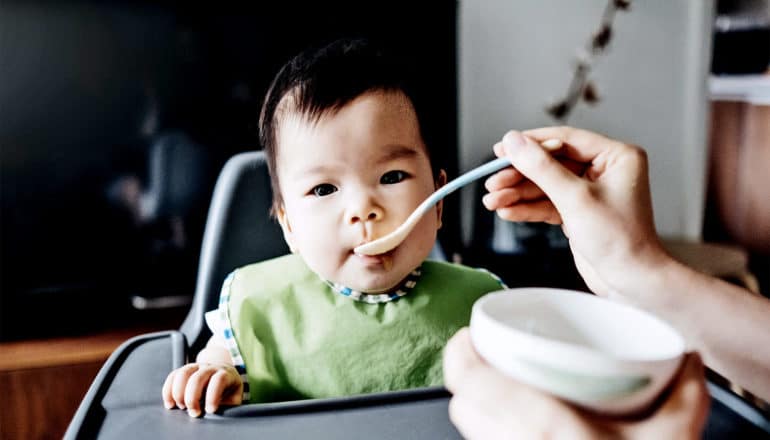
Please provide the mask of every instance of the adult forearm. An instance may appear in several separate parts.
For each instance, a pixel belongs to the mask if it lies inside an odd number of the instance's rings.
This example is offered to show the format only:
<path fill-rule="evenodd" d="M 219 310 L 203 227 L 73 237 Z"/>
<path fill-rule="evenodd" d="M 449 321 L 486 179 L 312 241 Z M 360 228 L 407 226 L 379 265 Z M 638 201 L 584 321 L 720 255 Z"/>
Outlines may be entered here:
<path fill-rule="evenodd" d="M 770 345 L 770 300 L 716 278 L 695 271 L 675 261 L 671 260 L 648 277 L 649 285 L 643 286 L 650 290 L 638 298 L 642 298 L 640 305 L 663 318 L 679 329 L 687 341 L 689 348 L 700 351 L 706 365 L 737 384 L 766 400 L 770 400 L 770 350 L 766 348 Z"/>

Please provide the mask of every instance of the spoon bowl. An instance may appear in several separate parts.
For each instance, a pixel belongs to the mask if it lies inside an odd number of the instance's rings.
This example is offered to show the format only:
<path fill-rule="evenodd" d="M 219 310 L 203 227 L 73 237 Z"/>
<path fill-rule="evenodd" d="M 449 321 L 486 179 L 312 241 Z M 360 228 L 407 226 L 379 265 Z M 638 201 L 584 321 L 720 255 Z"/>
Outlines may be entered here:
<path fill-rule="evenodd" d="M 363 255 L 377 255 L 387 252 L 400 244 L 409 234 L 424 214 L 445 197 L 460 188 L 484 176 L 498 171 L 511 165 L 509 158 L 503 157 L 486 163 L 467 172 L 438 189 L 417 207 L 404 222 L 396 229 L 388 234 L 370 242 L 356 247 L 353 252 Z M 544 149 L 552 151 L 562 147 L 562 141 L 558 139 L 548 139 L 540 144 Z"/>

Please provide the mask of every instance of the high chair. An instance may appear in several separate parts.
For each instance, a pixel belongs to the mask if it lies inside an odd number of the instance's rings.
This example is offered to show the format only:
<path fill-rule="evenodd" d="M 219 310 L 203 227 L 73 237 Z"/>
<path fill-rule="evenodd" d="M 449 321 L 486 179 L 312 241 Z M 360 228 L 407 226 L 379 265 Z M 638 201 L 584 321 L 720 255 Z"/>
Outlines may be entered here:
<path fill-rule="evenodd" d="M 191 419 L 183 410 L 165 410 L 161 400 L 161 387 L 168 373 L 194 357 L 211 335 L 204 319 L 205 312 L 216 308 L 223 279 L 235 268 L 288 253 L 280 228 L 269 216 L 272 197 L 265 155 L 261 152 L 246 152 L 234 156 L 224 166 L 215 186 L 203 239 L 195 292 L 191 308 L 180 329 L 141 335 L 125 342 L 106 361 L 81 403 L 65 435 L 66 439 L 85 438 L 221 438 L 227 436 L 244 437 L 252 434 L 266 438 L 360 438 L 364 433 L 371 438 L 460 438 L 447 416 L 447 391 L 439 387 L 348 397 L 262 404 L 252 404 L 222 409 L 216 415 L 207 415 L 201 419 Z M 445 259 L 438 243 L 430 257 L 436 259 Z"/>
<path fill-rule="evenodd" d="M 271 204 L 270 184 L 264 155 L 261 151 L 237 154 L 225 164 L 215 187 L 203 239 L 195 294 L 191 308 L 180 329 L 137 336 L 123 343 L 104 364 L 81 403 L 66 432 L 65 439 L 94 438 L 106 439 L 165 438 L 221 439 L 246 437 L 280 439 L 312 438 L 317 439 L 445 439 L 462 438 L 448 419 L 448 393 L 442 386 L 346 397 L 245 405 L 223 408 L 216 413 L 193 419 L 183 410 L 165 410 L 161 398 L 161 388 L 168 373 L 194 357 L 211 335 L 204 321 L 204 313 L 216 307 L 221 283 L 229 272 L 240 266 L 288 253 L 279 226 L 269 218 L 268 211 Z M 761 435 L 770 433 L 770 423 L 745 402 L 716 385 L 710 384 L 713 398 L 707 433 L 716 437 L 738 434 Z M 431 257 L 442 257 L 441 249 L 437 245 Z"/>

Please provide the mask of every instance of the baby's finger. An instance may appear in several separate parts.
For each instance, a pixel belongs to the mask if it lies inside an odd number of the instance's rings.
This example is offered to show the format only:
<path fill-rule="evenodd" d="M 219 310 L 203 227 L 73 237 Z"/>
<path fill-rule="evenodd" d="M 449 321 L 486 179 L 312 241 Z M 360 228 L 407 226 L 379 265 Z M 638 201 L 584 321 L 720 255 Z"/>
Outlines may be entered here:
<path fill-rule="evenodd" d="M 200 402 L 211 377 L 216 371 L 215 369 L 209 366 L 206 366 L 201 368 L 192 375 L 188 381 L 185 390 L 185 403 L 188 410 L 188 414 L 192 417 L 198 417 L 201 413 L 201 409 Z"/>
<path fill-rule="evenodd" d="M 172 388 L 175 372 L 175 370 L 168 374 L 164 382 L 162 389 L 162 398 L 165 408 L 170 409 L 175 406 L 175 402 L 172 393 Z"/>
<path fill-rule="evenodd" d="M 172 396 L 178 408 L 185 409 L 185 388 L 189 378 L 198 368 L 198 364 L 188 364 L 176 370 L 175 370 L 172 387 Z"/>
<path fill-rule="evenodd" d="M 222 398 L 230 385 L 231 385 L 227 370 L 219 370 L 210 379 L 206 394 L 205 409 L 207 413 L 214 413 L 222 402 Z"/>
<path fill-rule="evenodd" d="M 213 375 L 210 379 L 206 394 L 205 403 L 205 411 L 210 414 L 216 412 L 221 402 L 222 395 L 225 391 L 227 383 L 226 382 L 226 372 L 220 370 Z"/>
<path fill-rule="evenodd" d="M 532 202 L 524 203 L 519 203 L 513 206 L 505 207 L 497 209 L 496 212 L 499 217 L 506 220 L 518 222 L 544 222 L 555 225 L 563 223 L 561 217 L 553 204 L 550 200 L 545 199 Z"/>

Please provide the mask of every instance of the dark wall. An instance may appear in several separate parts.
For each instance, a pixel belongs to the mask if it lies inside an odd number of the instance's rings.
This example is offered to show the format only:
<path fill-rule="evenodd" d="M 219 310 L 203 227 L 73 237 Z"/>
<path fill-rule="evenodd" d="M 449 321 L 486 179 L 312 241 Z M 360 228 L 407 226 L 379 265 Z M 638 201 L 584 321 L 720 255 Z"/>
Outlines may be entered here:
<path fill-rule="evenodd" d="M 204 3 L 197 7 L 173 2 L 3 2 L 0 8 L 0 137 L 1 243 L 0 340 L 89 330 L 132 318 L 129 303 L 130 295 L 192 294 L 200 242 L 209 200 L 217 172 L 226 159 L 236 152 L 257 149 L 256 120 L 266 86 L 282 62 L 302 48 L 343 36 L 369 36 L 395 48 L 415 63 L 423 87 L 431 98 L 431 122 L 443 128 L 438 141 L 447 148 L 442 159 L 451 175 L 456 175 L 456 126 L 455 1 L 428 4 L 400 1 L 378 2 L 299 2 Z M 138 194 L 151 192 L 153 184 L 149 161 L 154 146 L 173 138 L 187 163 L 184 191 L 175 205 L 143 219 L 137 212 Z M 449 202 L 441 239 L 450 252 L 459 245 L 458 205 Z"/>

